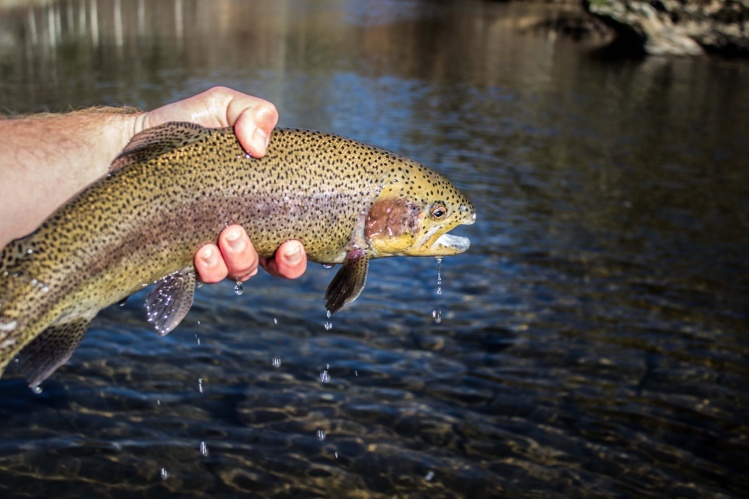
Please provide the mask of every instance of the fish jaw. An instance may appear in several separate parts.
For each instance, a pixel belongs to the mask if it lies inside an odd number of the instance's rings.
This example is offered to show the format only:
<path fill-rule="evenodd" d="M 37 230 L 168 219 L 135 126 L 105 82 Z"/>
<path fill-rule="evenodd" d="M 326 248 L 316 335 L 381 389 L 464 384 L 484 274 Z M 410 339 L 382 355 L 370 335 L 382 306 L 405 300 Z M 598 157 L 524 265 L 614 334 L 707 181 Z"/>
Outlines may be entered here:
<path fill-rule="evenodd" d="M 455 216 L 453 222 L 448 224 L 435 225 L 429 229 L 407 254 L 411 256 L 432 256 L 436 257 L 456 255 L 465 252 L 470 246 L 470 238 L 448 234 L 452 229 L 460 225 L 470 225 L 475 223 L 476 215 L 475 210 L 471 204 L 462 204 L 459 209 L 460 216 Z"/>
<path fill-rule="evenodd" d="M 463 253 L 470 247 L 470 242 L 469 238 L 447 234 L 443 234 L 431 246 L 428 253 L 424 253 L 424 256 L 448 256 Z"/>

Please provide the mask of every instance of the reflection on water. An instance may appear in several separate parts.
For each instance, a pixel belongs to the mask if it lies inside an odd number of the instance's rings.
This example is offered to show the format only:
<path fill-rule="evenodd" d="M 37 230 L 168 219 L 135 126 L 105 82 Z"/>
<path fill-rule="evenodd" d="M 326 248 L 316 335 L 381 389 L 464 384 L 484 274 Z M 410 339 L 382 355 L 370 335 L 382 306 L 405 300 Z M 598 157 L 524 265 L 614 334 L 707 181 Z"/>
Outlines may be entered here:
<path fill-rule="evenodd" d="M 447 174 L 478 207 L 478 223 L 461 231 L 474 242 L 468 254 L 444 259 L 438 272 L 433 259 L 392 259 L 373 262 L 367 289 L 353 307 L 331 319 L 324 314 L 322 294 L 334 271 L 316 266 L 294 283 L 256 276 L 237 297 L 231 283 L 201 288 L 185 323 L 164 339 L 148 333 L 137 298 L 103 313 L 74 357 L 35 396 L 18 378 L 0 381 L 0 490 L 4 496 L 141 496 L 167 493 L 211 497 L 238 495 L 486 497 L 497 496 L 748 496 L 746 463 L 749 458 L 749 263 L 749 143 L 749 65 L 744 61 L 709 59 L 609 60 L 594 36 L 575 41 L 544 28 L 553 19 L 577 15 L 575 8 L 487 2 L 387 1 L 67 1 L 0 9 L 0 109 L 18 112 L 125 103 L 150 108 L 220 83 L 266 97 L 278 105 L 284 125 L 317 128 L 344 134 L 407 154 Z"/>

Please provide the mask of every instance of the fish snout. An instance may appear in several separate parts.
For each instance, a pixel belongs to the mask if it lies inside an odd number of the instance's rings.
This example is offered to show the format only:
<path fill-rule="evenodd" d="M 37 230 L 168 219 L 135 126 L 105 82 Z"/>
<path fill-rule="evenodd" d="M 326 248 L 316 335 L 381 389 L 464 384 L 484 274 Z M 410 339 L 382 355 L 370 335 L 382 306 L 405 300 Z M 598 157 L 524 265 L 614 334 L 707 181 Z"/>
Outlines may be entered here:
<path fill-rule="evenodd" d="M 459 208 L 460 217 L 461 221 L 459 225 L 471 225 L 475 223 L 476 219 L 476 211 L 471 203 L 468 202 L 460 205 Z"/>

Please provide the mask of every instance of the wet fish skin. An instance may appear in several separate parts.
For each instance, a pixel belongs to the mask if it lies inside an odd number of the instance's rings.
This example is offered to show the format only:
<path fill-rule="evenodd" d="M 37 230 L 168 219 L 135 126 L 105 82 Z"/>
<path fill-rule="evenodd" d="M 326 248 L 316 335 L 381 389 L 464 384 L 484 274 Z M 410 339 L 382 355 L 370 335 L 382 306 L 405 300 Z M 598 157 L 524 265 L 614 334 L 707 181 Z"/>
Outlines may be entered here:
<path fill-rule="evenodd" d="M 9 243 L 0 255 L 0 376 L 11 360 L 18 356 L 18 369 L 35 387 L 69 358 L 98 311 L 152 284 L 157 284 L 146 300 L 149 320 L 160 334 L 168 334 L 182 319 L 192 305 L 195 283 L 193 256 L 200 244 L 214 240 L 226 225 L 237 223 L 245 227 L 259 255 L 269 258 L 280 244 L 292 238 L 303 242 L 309 261 L 344 264 L 327 289 L 327 308 L 334 312 L 355 299 L 365 285 L 369 259 L 391 256 L 444 256 L 466 251 L 469 240 L 446 234 L 457 225 L 474 223 L 476 209 L 444 176 L 402 156 L 335 135 L 296 129 L 274 129 L 265 158 L 249 158 L 241 149 L 232 129 L 208 129 L 189 123 L 169 123 L 137 135 L 112 165 L 111 174 L 82 191 L 43 223 L 33 234 Z"/>

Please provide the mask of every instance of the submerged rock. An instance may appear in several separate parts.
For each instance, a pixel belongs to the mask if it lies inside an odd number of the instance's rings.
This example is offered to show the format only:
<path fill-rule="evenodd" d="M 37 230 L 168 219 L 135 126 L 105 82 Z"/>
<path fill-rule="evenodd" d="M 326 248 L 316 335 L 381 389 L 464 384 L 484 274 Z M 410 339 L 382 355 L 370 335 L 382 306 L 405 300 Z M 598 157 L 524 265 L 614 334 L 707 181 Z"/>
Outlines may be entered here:
<path fill-rule="evenodd" d="M 617 44 L 630 50 L 656 55 L 698 55 L 706 51 L 749 56 L 749 0 L 583 0 L 587 10 L 617 31 Z"/>

